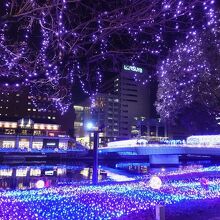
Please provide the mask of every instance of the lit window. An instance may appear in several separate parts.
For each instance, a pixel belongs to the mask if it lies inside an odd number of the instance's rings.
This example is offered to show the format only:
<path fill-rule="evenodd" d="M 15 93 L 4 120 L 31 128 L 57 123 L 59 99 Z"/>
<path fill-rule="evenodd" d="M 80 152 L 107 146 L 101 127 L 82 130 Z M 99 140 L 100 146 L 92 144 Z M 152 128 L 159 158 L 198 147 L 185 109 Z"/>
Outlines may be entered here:
<path fill-rule="evenodd" d="M 53 128 L 53 130 L 58 130 L 58 126 L 56 125 L 54 125 Z"/>
<path fill-rule="evenodd" d="M 36 110 L 37 109 L 33 109 L 34 113 Z"/>
<path fill-rule="evenodd" d="M 34 124 L 34 129 L 39 129 L 39 128 L 38 124 Z"/>
<path fill-rule="evenodd" d="M 50 130 L 52 128 L 51 125 L 47 125 L 47 129 Z"/>
<path fill-rule="evenodd" d="M 20 94 L 16 94 L 17 97 L 21 95 Z"/>
<path fill-rule="evenodd" d="M 39 150 L 43 148 L 43 142 L 33 142 L 33 147 L 32 145 L 33 149 L 38 149 Z"/>
<path fill-rule="evenodd" d="M 48 115 L 48 119 L 51 119 L 50 115 L 49 117 Z"/>
<path fill-rule="evenodd" d="M 21 169 L 17 169 L 16 172 L 16 176 L 19 177 L 27 176 L 27 173 L 28 169 L 26 168 L 19 168 Z"/>
<path fill-rule="evenodd" d="M 31 109 L 26 109 L 29 111 L 31 111 Z"/>
<path fill-rule="evenodd" d="M 15 141 L 3 141 L 2 146 L 4 148 L 14 148 L 15 146 Z"/>
<path fill-rule="evenodd" d="M 44 125 L 42 123 L 40 126 L 40 129 L 44 129 Z"/>
<path fill-rule="evenodd" d="M 40 176 L 41 174 L 41 169 L 37 168 L 31 168 L 30 171 L 30 176 Z M 33 144 L 34 146 L 34 143 Z M 33 148 L 34 148 L 34 147 L 33 146 Z M 37 148 L 37 147 L 36 146 L 36 148 Z"/>
<path fill-rule="evenodd" d="M 17 126 L 17 124 L 16 123 L 12 123 L 11 126 L 12 128 L 16 128 Z"/>
<path fill-rule="evenodd" d="M 52 119 L 56 119 L 56 117 L 52 117 Z"/>

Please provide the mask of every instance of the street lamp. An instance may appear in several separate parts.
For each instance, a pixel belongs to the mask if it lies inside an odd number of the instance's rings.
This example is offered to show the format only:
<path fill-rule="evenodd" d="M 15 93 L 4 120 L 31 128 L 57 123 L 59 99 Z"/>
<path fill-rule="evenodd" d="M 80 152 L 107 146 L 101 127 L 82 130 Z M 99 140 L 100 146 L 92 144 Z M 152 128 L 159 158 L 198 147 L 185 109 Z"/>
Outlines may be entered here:
<path fill-rule="evenodd" d="M 86 125 L 86 129 L 89 131 L 93 130 L 95 126 L 94 125 L 92 122 L 88 122 Z"/>
<path fill-rule="evenodd" d="M 89 121 L 86 125 L 86 130 L 92 133 L 93 133 L 94 137 L 93 152 L 93 170 L 92 181 L 93 185 L 96 185 L 98 182 L 98 153 L 99 137 L 99 131 L 100 133 L 99 127 L 95 126 L 94 123 L 90 122 Z"/>

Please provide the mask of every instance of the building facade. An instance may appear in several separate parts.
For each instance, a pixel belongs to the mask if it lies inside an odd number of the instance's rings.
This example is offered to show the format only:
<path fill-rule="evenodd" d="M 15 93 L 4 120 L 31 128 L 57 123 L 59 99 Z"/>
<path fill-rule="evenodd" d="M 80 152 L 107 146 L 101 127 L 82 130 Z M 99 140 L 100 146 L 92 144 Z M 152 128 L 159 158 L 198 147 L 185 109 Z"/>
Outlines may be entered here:
<path fill-rule="evenodd" d="M 107 81 L 101 86 L 100 91 L 106 94 L 110 94 L 114 96 L 118 101 L 117 108 L 113 109 L 114 115 L 118 115 L 114 119 L 117 120 L 118 126 L 118 131 L 117 138 L 122 140 L 123 139 L 127 139 L 131 137 L 132 126 L 135 122 L 135 117 L 142 117 L 149 118 L 150 112 L 150 90 L 148 86 L 139 83 L 135 81 L 135 77 L 136 71 L 141 69 L 142 72 L 137 74 L 144 74 L 144 70 L 141 68 L 123 68 L 117 76 L 112 79 Z"/>
<path fill-rule="evenodd" d="M 74 128 L 73 127 L 74 117 L 74 113 L 72 109 L 62 117 L 59 112 L 50 104 L 50 100 L 46 97 L 38 96 L 39 97 L 34 97 L 30 94 L 28 89 L 25 89 L 21 91 L 15 91 L 11 92 L 5 91 L 0 93 L 0 120 L 7 121 L 17 121 L 21 118 L 32 118 L 35 122 L 44 123 L 52 123 L 52 124 L 56 123 L 61 125 L 63 130 L 68 131 Z M 33 103 L 34 98 L 41 105 L 46 107 L 44 109 L 40 109 L 36 107 Z"/>
<path fill-rule="evenodd" d="M 75 141 L 67 135 L 64 131 L 60 130 L 60 125 L 56 124 L 51 124 L 35 123 L 30 119 L 24 119 L 24 118 L 17 121 L 0 121 L 0 149 L 28 151 L 37 150 L 50 150 L 55 151 L 73 149 Z"/>
<path fill-rule="evenodd" d="M 168 138 L 168 131 L 166 123 L 162 122 L 161 119 L 157 118 L 153 119 L 140 118 L 136 117 L 136 122 L 132 127 L 132 132 L 131 130 L 132 136 L 133 137 L 140 137 L 144 138 L 150 142 L 150 141 L 154 142 L 155 141 L 157 142 L 163 140 L 167 140 Z"/>
<path fill-rule="evenodd" d="M 107 80 L 100 86 L 99 90 L 100 92 L 93 97 L 93 102 L 90 111 L 90 117 L 88 109 L 88 117 L 85 117 L 85 108 L 89 106 L 89 99 L 84 102 L 88 105 L 83 104 L 75 109 L 76 115 L 76 123 L 74 124 L 75 132 L 76 137 L 81 135 L 85 135 L 85 133 L 83 134 L 78 127 L 80 124 L 84 130 L 86 121 L 93 121 L 97 126 L 101 127 L 103 132 L 100 133 L 100 145 L 105 146 L 109 142 L 117 140 L 121 140 L 128 139 L 132 137 L 132 127 L 136 122 L 136 117 L 140 117 L 149 118 L 150 112 L 150 91 L 149 87 L 136 82 L 134 78 L 134 74 L 137 74 L 137 69 L 128 69 L 124 69 L 120 70 L 118 74 L 111 79 Z M 76 109 L 81 109 L 81 114 L 79 110 Z M 142 72 L 138 74 L 145 74 Z"/>

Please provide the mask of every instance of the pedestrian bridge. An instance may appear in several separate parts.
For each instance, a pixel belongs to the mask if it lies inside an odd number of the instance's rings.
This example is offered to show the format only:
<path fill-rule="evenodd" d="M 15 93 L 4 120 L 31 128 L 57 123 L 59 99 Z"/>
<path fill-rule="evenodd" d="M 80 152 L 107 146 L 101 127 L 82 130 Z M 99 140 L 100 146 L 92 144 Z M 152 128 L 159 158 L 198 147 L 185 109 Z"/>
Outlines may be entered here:
<path fill-rule="evenodd" d="M 195 145 L 189 144 L 182 145 L 160 144 L 149 144 L 143 143 L 143 145 L 139 144 L 138 144 L 131 146 L 113 146 L 115 147 L 110 146 L 102 148 L 99 148 L 99 154 L 106 155 L 115 153 L 119 155 L 132 155 L 136 156 L 140 155 L 145 156 L 143 155 L 149 156 L 149 160 L 150 164 L 178 164 L 179 162 L 179 156 L 182 155 L 190 155 L 213 156 L 220 156 L 220 145 L 204 145 L 198 144 L 200 145 L 193 144 Z"/>

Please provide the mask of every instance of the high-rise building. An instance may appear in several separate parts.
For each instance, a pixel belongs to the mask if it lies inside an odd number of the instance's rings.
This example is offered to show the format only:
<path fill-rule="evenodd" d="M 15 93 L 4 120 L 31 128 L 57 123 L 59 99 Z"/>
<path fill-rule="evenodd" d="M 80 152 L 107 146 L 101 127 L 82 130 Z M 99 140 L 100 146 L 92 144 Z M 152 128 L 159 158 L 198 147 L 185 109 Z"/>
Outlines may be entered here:
<path fill-rule="evenodd" d="M 120 104 L 119 99 L 117 95 L 111 94 L 98 93 L 94 98 L 94 102 L 91 111 L 91 116 L 93 123 L 95 123 L 101 130 L 102 131 L 99 136 L 100 136 L 100 144 L 104 146 L 107 142 L 116 140 L 119 138 L 120 134 L 120 122 L 119 124 L 120 116 Z"/>
<path fill-rule="evenodd" d="M 150 90 L 148 86 L 140 84 L 141 83 L 136 82 L 134 78 L 134 74 L 144 74 L 144 69 L 131 66 L 125 66 L 128 68 L 124 68 L 117 76 L 112 79 L 107 81 L 101 86 L 100 91 L 106 94 L 110 94 L 114 95 L 117 100 L 118 98 L 118 108 L 114 109 L 114 114 L 118 115 L 117 116 L 118 128 L 118 139 L 126 139 L 131 137 L 131 130 L 132 130 L 131 126 L 136 123 L 135 118 L 138 117 L 142 117 L 149 118 L 150 112 Z M 136 71 L 141 69 L 141 73 Z"/>
<path fill-rule="evenodd" d="M 23 89 L 25 90 L 12 92 L 4 91 L 0 92 L 0 120 L 5 121 L 16 121 L 22 118 L 28 118 L 32 119 L 36 122 L 43 123 L 56 123 L 61 124 L 63 130 L 69 131 L 69 130 L 73 129 L 74 113 L 72 109 L 65 116 L 61 116 L 59 112 L 51 105 L 47 97 L 38 96 L 36 100 L 46 106 L 44 110 L 38 109 L 33 103 L 33 96 L 29 93 L 28 89 Z M 67 116 L 68 120 L 65 119 Z"/>
<path fill-rule="evenodd" d="M 94 100 L 92 108 L 88 106 L 90 105 L 89 100 L 86 100 L 82 105 L 78 105 L 74 106 L 75 112 L 74 132 L 76 137 L 76 140 L 87 146 L 92 147 L 93 138 L 91 133 L 86 130 L 86 124 L 90 122 L 102 129 L 102 132 L 100 132 L 99 137 L 100 137 L 99 142 L 100 146 L 104 146 L 106 142 L 116 140 L 119 135 L 119 109 L 120 111 L 119 104 L 119 100 L 116 95 L 98 93 L 94 98 Z"/>
<path fill-rule="evenodd" d="M 90 115 L 90 108 L 89 106 L 85 106 L 75 105 L 74 108 L 75 112 L 74 129 L 74 133 L 76 137 L 77 138 L 85 136 L 86 132 L 84 128 L 85 123 L 90 120 L 91 116 Z"/>
<path fill-rule="evenodd" d="M 94 99 L 90 110 L 91 114 L 87 114 L 87 119 L 85 119 L 85 108 L 89 106 L 89 100 L 85 101 L 86 105 L 82 104 L 80 108 L 78 107 L 75 108 L 76 116 L 75 127 L 75 133 L 76 137 L 81 135 L 86 135 L 84 130 L 84 134 L 81 131 L 85 128 L 84 124 L 89 120 L 94 122 L 97 126 L 101 127 L 103 132 L 100 135 L 100 145 L 105 146 L 107 142 L 118 140 L 128 139 L 132 137 L 132 127 L 136 122 L 135 118 L 140 117 L 149 118 L 150 110 L 150 91 L 148 86 L 142 85 L 138 83 L 134 80 L 134 74 L 137 74 L 134 68 L 130 68 L 129 70 L 125 69 L 121 70 L 115 77 L 104 82 L 100 88 L 100 92 L 93 97 Z M 80 131 L 77 125 L 83 126 Z M 138 74 L 143 74 L 145 73 L 143 72 Z"/>

